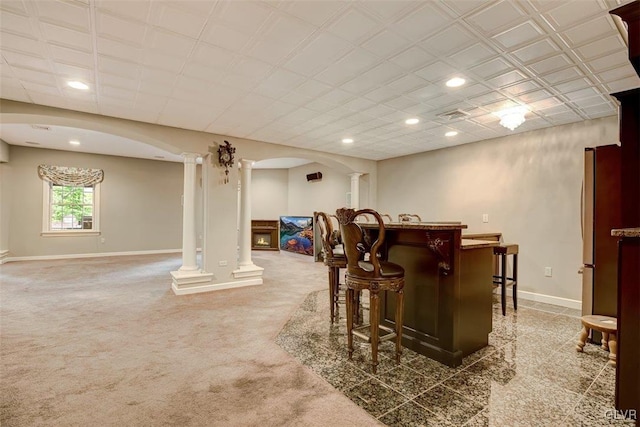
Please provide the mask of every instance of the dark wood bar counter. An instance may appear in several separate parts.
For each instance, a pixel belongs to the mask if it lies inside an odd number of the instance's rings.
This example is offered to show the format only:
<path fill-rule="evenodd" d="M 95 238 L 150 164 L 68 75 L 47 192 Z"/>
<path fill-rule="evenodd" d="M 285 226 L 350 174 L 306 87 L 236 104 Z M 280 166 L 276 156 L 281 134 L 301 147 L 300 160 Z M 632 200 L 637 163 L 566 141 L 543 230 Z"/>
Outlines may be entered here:
<path fill-rule="evenodd" d="M 492 327 L 492 299 L 493 247 L 497 245 L 498 241 L 462 239 L 461 231 L 468 226 L 459 224 L 431 223 L 385 223 L 385 252 L 389 261 L 399 264 L 405 268 L 403 346 L 452 367 L 460 365 L 464 357 L 486 346 Z M 381 324 L 394 327 L 395 298 L 392 294 L 381 298 Z M 362 228 L 372 233 L 378 233 L 367 224 L 361 224 Z"/>

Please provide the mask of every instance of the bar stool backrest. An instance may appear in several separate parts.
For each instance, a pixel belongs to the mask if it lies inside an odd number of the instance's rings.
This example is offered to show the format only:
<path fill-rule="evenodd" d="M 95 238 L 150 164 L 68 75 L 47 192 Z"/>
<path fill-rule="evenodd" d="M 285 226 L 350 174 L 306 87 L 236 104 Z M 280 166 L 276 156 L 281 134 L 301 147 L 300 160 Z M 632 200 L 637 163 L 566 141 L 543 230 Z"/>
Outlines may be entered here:
<path fill-rule="evenodd" d="M 372 209 L 366 209 L 356 210 L 349 208 L 341 208 L 336 211 L 336 216 L 339 222 L 345 253 L 347 260 L 347 274 L 352 274 L 361 277 L 380 277 L 380 260 L 379 251 L 384 241 L 385 235 L 385 228 L 384 223 L 379 213 Z M 367 240 L 364 232 L 359 224 L 355 222 L 357 216 L 364 214 L 371 215 L 376 221 L 378 225 L 378 233 L 377 238 L 371 245 Z M 367 253 L 369 255 L 367 260 L 366 258 Z"/>

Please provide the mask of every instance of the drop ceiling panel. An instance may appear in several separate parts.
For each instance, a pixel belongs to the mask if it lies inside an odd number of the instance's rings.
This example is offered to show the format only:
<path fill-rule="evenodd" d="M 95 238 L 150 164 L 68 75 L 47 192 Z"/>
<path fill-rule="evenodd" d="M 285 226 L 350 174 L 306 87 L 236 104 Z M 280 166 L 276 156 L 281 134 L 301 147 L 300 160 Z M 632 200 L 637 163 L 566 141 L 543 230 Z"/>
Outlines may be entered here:
<path fill-rule="evenodd" d="M 43 21 L 54 23 L 59 25 L 72 27 L 82 31 L 88 31 L 90 26 L 89 10 L 88 6 L 78 2 L 44 1 L 40 1 L 35 3 L 38 13 L 39 19 Z"/>
<path fill-rule="evenodd" d="M 25 16 L 9 12 L 3 12 L 0 16 L 0 27 L 3 32 L 10 32 L 29 36 L 34 30 L 32 26 L 31 22 L 29 18 Z"/>
<path fill-rule="evenodd" d="M 564 37 L 574 45 L 579 45 L 589 41 L 591 41 L 610 34 L 616 30 L 612 17 L 601 15 L 580 25 L 578 25 L 562 33 Z"/>
<path fill-rule="evenodd" d="M 91 35 L 85 32 L 58 25 L 42 22 L 40 28 L 47 42 L 57 44 L 90 52 L 92 51 L 92 46 Z"/>
<path fill-rule="evenodd" d="M 560 28 L 574 25 L 590 17 L 596 16 L 607 9 L 606 5 L 600 0 L 587 1 L 577 0 L 573 0 L 560 3 L 562 5 L 553 9 L 544 14 L 544 15 L 556 30 Z"/>
<path fill-rule="evenodd" d="M 413 11 L 405 17 L 400 19 L 393 28 L 396 31 L 401 35 L 411 40 L 417 41 L 437 31 L 446 27 L 452 20 L 450 16 L 443 10 L 438 7 L 436 2 L 423 2 L 423 6 Z"/>
<path fill-rule="evenodd" d="M 122 40 L 133 44 L 142 45 L 148 26 L 141 22 L 118 16 L 116 16 L 106 12 L 97 12 L 97 24 L 96 26 L 98 35 L 105 36 L 115 39 Z"/>
<path fill-rule="evenodd" d="M 408 70 L 414 70 L 422 66 L 433 59 L 432 55 L 417 47 L 414 46 L 389 59 L 392 62 Z"/>
<path fill-rule="evenodd" d="M 351 9 L 339 17 L 328 29 L 328 31 L 335 35 L 351 42 L 356 43 L 368 34 L 370 34 L 381 27 L 378 22 L 364 13 L 356 9 Z"/>
<path fill-rule="evenodd" d="M 153 16 L 152 20 L 153 24 L 170 31 L 193 38 L 197 38 L 206 23 L 208 12 L 200 13 L 184 9 L 180 2 L 171 3 L 167 2 L 153 2 L 151 14 Z M 210 2 L 201 2 L 202 4 L 211 6 Z"/>
<path fill-rule="evenodd" d="M 151 0 L 138 0 L 134 2 L 126 2 L 119 0 L 96 0 L 98 11 L 107 10 L 115 14 L 126 18 L 133 19 L 144 22 L 147 20 L 151 4 Z"/>
<path fill-rule="evenodd" d="M 486 2 L 487 6 L 469 16 L 464 20 L 477 28 L 484 33 L 489 34 L 495 33 L 515 25 L 526 18 L 524 11 L 519 7 L 517 3 L 504 0 L 496 2 Z"/>
<path fill-rule="evenodd" d="M 33 55 L 45 57 L 46 53 L 45 44 L 41 43 L 39 40 L 28 37 L 24 37 L 8 33 L 2 32 L 0 35 L 0 46 L 3 50 L 7 50 L 17 52 L 22 52 Z"/>

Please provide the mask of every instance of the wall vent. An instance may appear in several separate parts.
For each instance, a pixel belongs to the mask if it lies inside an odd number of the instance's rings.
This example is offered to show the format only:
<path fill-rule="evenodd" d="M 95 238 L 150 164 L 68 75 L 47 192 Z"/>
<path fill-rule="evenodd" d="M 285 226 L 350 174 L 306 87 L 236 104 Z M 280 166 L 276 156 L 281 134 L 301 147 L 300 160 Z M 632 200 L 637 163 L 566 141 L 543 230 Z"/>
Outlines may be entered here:
<path fill-rule="evenodd" d="M 470 114 L 462 110 L 458 109 L 455 110 L 443 113 L 437 115 L 437 117 L 449 120 L 455 120 L 465 118 L 470 115 Z"/>
<path fill-rule="evenodd" d="M 33 123 L 32 128 L 38 130 L 50 131 L 51 129 L 51 127 L 50 126 L 34 124 Z"/>

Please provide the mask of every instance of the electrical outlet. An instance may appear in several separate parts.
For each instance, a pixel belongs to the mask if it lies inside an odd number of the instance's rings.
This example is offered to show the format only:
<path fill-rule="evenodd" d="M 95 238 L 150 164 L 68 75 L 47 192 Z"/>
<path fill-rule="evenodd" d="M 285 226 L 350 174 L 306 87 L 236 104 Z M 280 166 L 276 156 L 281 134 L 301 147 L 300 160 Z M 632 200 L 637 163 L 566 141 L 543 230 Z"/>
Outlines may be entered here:
<path fill-rule="evenodd" d="M 545 277 L 552 277 L 552 267 L 545 267 Z"/>
<path fill-rule="evenodd" d="M 219 261 L 219 265 L 220 267 L 227 266 L 228 264 L 226 260 L 221 260 L 223 261 Z"/>
<path fill-rule="evenodd" d="M 482 222 L 484 223 L 488 223 L 489 221 L 489 215 L 487 214 L 483 214 L 482 217 Z"/>
<path fill-rule="evenodd" d="M 100 240 L 100 243 L 104 244 L 106 240 L 103 236 Z"/>

